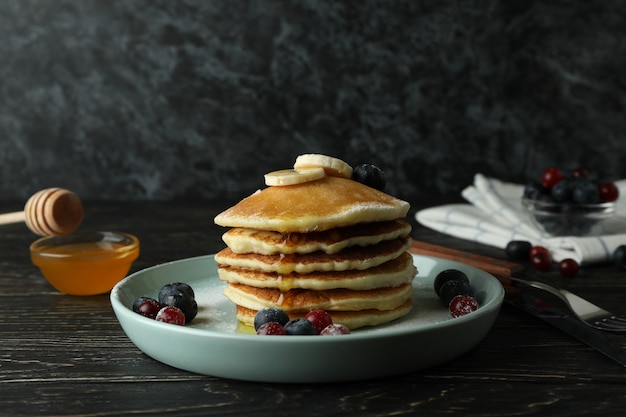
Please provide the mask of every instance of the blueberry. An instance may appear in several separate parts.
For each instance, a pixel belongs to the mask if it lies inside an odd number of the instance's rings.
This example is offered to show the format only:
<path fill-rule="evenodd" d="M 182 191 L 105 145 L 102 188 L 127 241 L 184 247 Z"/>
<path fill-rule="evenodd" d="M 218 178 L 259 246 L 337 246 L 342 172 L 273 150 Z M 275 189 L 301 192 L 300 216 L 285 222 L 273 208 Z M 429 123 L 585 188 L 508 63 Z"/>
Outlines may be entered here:
<path fill-rule="evenodd" d="M 381 169 L 374 165 L 370 164 L 360 164 L 353 169 L 352 178 L 355 181 L 359 182 L 376 189 L 383 191 L 386 185 L 386 180 L 385 173 Z"/>
<path fill-rule="evenodd" d="M 613 260 L 615 267 L 621 270 L 626 270 L 626 245 L 621 245 L 616 248 L 616 249 L 613 254 Z"/>
<path fill-rule="evenodd" d="M 291 320 L 284 325 L 285 330 L 288 335 L 317 335 L 316 329 L 313 323 L 307 319 L 301 318 Z"/>
<path fill-rule="evenodd" d="M 287 313 L 281 309 L 276 307 L 270 307 L 259 310 L 256 314 L 254 320 L 254 326 L 256 331 L 264 324 L 268 322 L 276 322 L 284 326 L 289 320 Z"/>
<path fill-rule="evenodd" d="M 514 240 L 509 242 L 508 243 L 505 248 L 505 252 L 509 260 L 516 261 L 522 261 L 529 260 L 529 254 L 532 247 L 531 243 L 527 241 Z"/>
<path fill-rule="evenodd" d="M 586 180 L 581 180 L 575 182 L 572 189 L 572 199 L 575 203 L 582 204 L 590 204 L 599 202 L 599 194 L 597 186 L 593 182 Z"/>
<path fill-rule="evenodd" d="M 443 284 L 449 281 L 459 281 L 467 283 L 469 286 L 469 280 L 465 273 L 459 270 L 453 269 L 449 269 L 441 272 L 437 275 L 434 281 L 434 288 L 437 295 L 441 297 L 440 291 Z"/>
<path fill-rule="evenodd" d="M 185 293 L 191 298 L 195 298 L 195 294 L 194 291 L 191 286 L 186 283 L 178 282 L 171 284 L 174 286 Z"/>
<path fill-rule="evenodd" d="M 541 225 L 544 231 L 549 234 L 558 235 L 567 231 L 568 224 L 564 218 L 553 217 L 549 217 L 538 217 L 537 220 Z"/>
<path fill-rule="evenodd" d="M 188 324 L 197 314 L 198 308 L 194 292 L 188 284 L 180 283 L 165 284 L 159 291 L 158 300 L 161 304 L 165 305 L 174 306 L 182 310 L 185 315 L 185 319 Z"/>
<path fill-rule="evenodd" d="M 571 200 L 572 192 L 572 184 L 569 180 L 565 179 L 555 184 L 551 190 L 551 195 L 553 200 L 558 203 L 563 203 L 567 202 Z"/>
<path fill-rule="evenodd" d="M 531 200 L 539 200 L 547 194 L 547 190 L 543 186 L 541 183 L 535 181 L 527 183 L 524 187 L 523 193 L 523 197 Z"/>
<path fill-rule="evenodd" d="M 570 222 L 566 227 L 565 231 L 574 236 L 583 236 L 588 235 L 595 224 L 595 220 L 590 219 L 590 220 L 581 219 L 579 220 Z"/>
<path fill-rule="evenodd" d="M 173 294 L 181 292 L 190 298 L 195 299 L 195 295 L 194 291 L 191 286 L 185 283 L 179 282 L 175 282 L 173 283 L 164 285 L 161 289 L 159 293 L 159 298 L 161 295 L 165 296 L 169 294 Z"/>
<path fill-rule="evenodd" d="M 449 305 L 452 299 L 459 295 L 471 295 L 471 288 L 469 283 L 461 280 L 448 280 L 442 284 L 439 295 L 440 297 L 446 305 Z"/>

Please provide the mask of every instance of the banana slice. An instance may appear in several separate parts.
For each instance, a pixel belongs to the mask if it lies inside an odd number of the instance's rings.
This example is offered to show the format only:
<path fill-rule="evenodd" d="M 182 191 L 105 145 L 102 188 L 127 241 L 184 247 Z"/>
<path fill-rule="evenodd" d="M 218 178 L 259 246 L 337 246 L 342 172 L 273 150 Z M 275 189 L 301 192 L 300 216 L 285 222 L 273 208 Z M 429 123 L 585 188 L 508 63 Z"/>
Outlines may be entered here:
<path fill-rule="evenodd" d="M 331 176 L 336 176 L 340 177 L 351 178 L 353 169 L 349 164 L 340 159 L 320 154 L 302 154 L 297 157 L 294 165 L 294 169 L 298 170 L 315 167 L 322 167 L 326 173 Z"/>
<path fill-rule="evenodd" d="M 313 168 L 299 169 L 288 169 L 275 171 L 265 174 L 265 184 L 269 186 L 284 186 L 297 184 L 317 180 L 323 178 L 325 175 L 325 170 L 321 167 L 311 167 Z"/>

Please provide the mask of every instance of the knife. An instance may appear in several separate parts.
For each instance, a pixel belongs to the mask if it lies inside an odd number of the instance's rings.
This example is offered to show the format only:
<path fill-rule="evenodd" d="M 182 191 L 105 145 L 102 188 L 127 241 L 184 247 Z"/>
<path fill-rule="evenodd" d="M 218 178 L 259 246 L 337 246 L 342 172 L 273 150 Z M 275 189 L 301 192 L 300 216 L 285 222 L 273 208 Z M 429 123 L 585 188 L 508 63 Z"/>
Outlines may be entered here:
<path fill-rule="evenodd" d="M 559 308 L 559 302 L 551 297 L 557 298 L 549 293 L 538 290 L 533 291 L 520 276 L 526 271 L 522 265 L 507 261 L 414 240 L 410 252 L 418 254 L 452 260 L 472 266 L 494 275 L 501 283 L 505 290 L 505 302 L 544 321 L 586 344 L 623 366 L 626 367 L 626 351 L 617 343 L 606 334 L 583 323 L 564 308 Z"/>

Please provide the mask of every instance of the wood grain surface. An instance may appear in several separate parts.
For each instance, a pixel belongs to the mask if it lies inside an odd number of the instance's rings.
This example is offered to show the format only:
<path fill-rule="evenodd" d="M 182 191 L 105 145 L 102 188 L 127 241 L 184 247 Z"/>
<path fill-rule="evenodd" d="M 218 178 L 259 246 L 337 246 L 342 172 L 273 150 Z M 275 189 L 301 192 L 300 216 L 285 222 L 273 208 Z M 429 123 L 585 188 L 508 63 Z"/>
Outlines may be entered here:
<path fill-rule="evenodd" d="M 145 356 L 126 337 L 115 318 L 107 296 L 76 297 L 60 294 L 48 285 L 29 259 L 28 246 L 36 238 L 23 224 L 3 226 L 0 232 L 0 415 L 21 416 L 47 415 L 83 416 L 157 415 L 216 416 L 236 415 L 313 416 L 381 416 L 414 415 L 437 416 L 617 416 L 626 413 L 626 370 L 576 340 L 517 310 L 504 305 L 492 330 L 478 346 L 463 356 L 435 368 L 384 379 L 341 384 L 264 384 L 221 379 L 177 370 Z M 220 237 L 224 230 L 212 224 L 212 217 L 231 203 L 114 203 L 98 204 L 87 202 L 85 206 L 86 217 L 81 229 L 92 230 L 115 229 L 135 234 L 141 239 L 142 251 L 133 271 L 172 260 L 213 253 L 224 246 Z M 546 277 L 616 312 L 625 312 L 626 274 L 608 265 L 584 268 L 577 278 L 566 280 L 551 271 Z M 504 259 L 501 250 L 465 242 L 424 229 L 414 224 L 414 237 L 419 240 Z M 19 204 L 2 203 L 0 212 L 19 210 Z M 626 349 L 626 335 L 617 338 Z"/>

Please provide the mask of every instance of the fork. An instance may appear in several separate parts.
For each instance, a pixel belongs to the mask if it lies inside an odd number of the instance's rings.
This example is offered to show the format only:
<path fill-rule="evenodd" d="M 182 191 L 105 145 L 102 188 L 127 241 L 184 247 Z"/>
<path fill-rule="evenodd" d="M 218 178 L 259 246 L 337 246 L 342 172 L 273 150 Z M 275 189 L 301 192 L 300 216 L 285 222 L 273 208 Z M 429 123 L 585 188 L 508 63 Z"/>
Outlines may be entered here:
<path fill-rule="evenodd" d="M 616 315 L 609 312 L 565 289 L 557 288 L 542 282 L 513 277 L 496 276 L 505 288 L 505 300 L 515 305 L 523 304 L 534 309 L 539 313 L 551 315 L 565 314 L 569 313 L 585 324 L 599 330 L 619 333 L 626 332 L 626 317 Z"/>
<path fill-rule="evenodd" d="M 514 263 L 415 240 L 414 240 L 410 251 L 414 253 L 444 258 L 470 265 L 490 273 L 499 279 L 505 289 L 505 301 L 518 306 L 525 306 L 542 315 L 558 315 L 563 316 L 570 315 L 590 327 L 607 332 L 626 333 L 626 317 L 616 315 L 603 309 L 571 292 L 561 288 L 557 288 L 545 283 L 515 276 L 524 272 L 524 268 L 520 265 Z"/>

